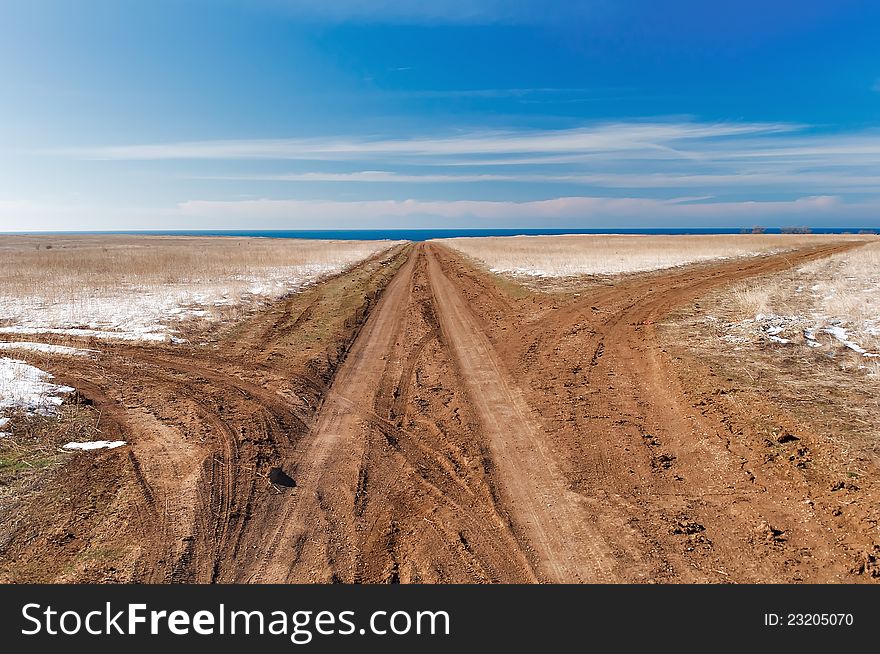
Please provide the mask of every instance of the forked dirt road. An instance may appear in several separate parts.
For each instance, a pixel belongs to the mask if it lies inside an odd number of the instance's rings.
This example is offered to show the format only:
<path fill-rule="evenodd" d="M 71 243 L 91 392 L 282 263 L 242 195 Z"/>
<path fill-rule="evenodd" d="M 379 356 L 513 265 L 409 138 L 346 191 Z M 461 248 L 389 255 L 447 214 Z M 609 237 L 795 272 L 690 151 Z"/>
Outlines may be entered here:
<path fill-rule="evenodd" d="M 58 361 L 51 370 L 61 382 L 77 387 L 103 416 L 106 433 L 124 435 L 132 445 L 95 456 L 76 455 L 58 483 L 102 488 L 105 510 L 88 497 L 64 510 L 28 508 L 34 523 L 12 534 L 0 562 L 30 557 L 31 565 L 66 561 L 61 580 L 243 582 L 563 582 L 848 581 L 849 560 L 831 523 L 811 513 L 803 499 L 821 491 L 810 478 L 762 467 L 754 438 L 713 393 L 694 399 L 685 371 L 678 371 L 659 345 L 653 324 L 674 308 L 735 280 L 774 272 L 854 246 L 824 244 L 787 254 L 707 264 L 628 278 L 562 295 L 517 291 L 438 244 L 418 244 L 382 255 L 310 292 L 283 302 L 204 345 L 188 347 L 107 346 L 95 360 Z M 296 488 L 272 487 L 265 474 L 278 466 L 296 480 Z M 60 544 L 47 536 L 37 548 L 30 533 L 74 533 Z M 99 548 L 114 552 L 111 564 L 83 556 Z"/>

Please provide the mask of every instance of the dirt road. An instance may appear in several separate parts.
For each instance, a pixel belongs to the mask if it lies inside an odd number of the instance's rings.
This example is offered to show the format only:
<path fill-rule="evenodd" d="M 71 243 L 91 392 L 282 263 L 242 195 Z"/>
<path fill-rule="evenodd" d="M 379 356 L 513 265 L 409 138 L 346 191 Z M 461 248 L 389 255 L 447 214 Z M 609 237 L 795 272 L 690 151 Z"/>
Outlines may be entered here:
<path fill-rule="evenodd" d="M 828 581 L 846 579 L 847 565 L 831 527 L 807 513 L 802 482 L 765 469 L 718 402 L 688 393 L 687 371 L 679 371 L 659 345 L 653 325 L 671 310 L 719 286 L 832 254 L 852 245 L 824 245 L 783 255 L 708 264 L 629 278 L 567 294 L 526 293 L 480 270 L 439 245 L 417 244 L 376 257 L 352 271 L 290 299 L 197 347 L 104 346 L 98 358 L 56 362 L 51 369 L 61 382 L 77 387 L 103 417 L 105 433 L 124 435 L 131 447 L 73 459 L 56 485 L 88 483 L 105 489 L 106 504 L 30 505 L 33 524 L 11 536 L 2 558 L 31 557 L 63 580 L 243 582 L 559 582 Z M 49 539 L 25 541 L 28 533 L 61 529 L 76 535 L 60 545 Z M 272 485 L 266 475 L 279 466 L 296 481 L 296 488 Z M 100 561 L 82 555 L 98 549 L 113 552 Z"/>
<path fill-rule="evenodd" d="M 428 268 L 436 306 L 442 307 L 441 320 L 444 335 L 452 348 L 498 470 L 499 484 L 527 543 L 534 549 L 536 566 L 542 580 L 556 582 L 596 582 L 609 581 L 610 564 L 607 546 L 601 536 L 590 525 L 577 495 L 569 490 L 548 447 L 541 427 L 536 421 L 515 380 L 510 378 L 491 343 L 462 297 L 442 271 L 435 254 L 430 252 Z"/>
<path fill-rule="evenodd" d="M 285 506 L 259 557 L 256 572 L 247 580 L 280 582 L 299 579 L 321 582 L 354 581 L 357 548 L 354 509 L 361 491 L 358 484 L 365 442 L 364 432 L 373 423 L 384 420 L 372 411 L 374 396 L 380 384 L 386 358 L 399 334 L 405 314 L 403 310 L 411 289 L 413 262 L 409 259 L 388 286 L 339 369 L 307 438 L 308 444 L 299 460 L 282 461 L 296 481 L 299 490 L 284 497 Z M 301 562 L 310 562 L 314 567 L 300 571 Z"/>

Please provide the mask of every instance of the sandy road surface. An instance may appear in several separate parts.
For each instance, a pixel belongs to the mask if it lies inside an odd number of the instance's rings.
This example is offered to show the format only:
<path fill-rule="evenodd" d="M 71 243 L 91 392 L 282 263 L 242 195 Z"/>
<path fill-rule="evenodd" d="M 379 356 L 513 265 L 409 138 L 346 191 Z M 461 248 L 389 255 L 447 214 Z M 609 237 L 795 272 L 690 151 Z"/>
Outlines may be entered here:
<path fill-rule="evenodd" d="M 441 246 L 420 244 L 374 259 L 328 283 L 283 302 L 207 345 L 184 348 L 107 345 L 95 360 L 59 361 L 50 369 L 62 382 L 76 387 L 101 411 L 107 433 L 124 434 L 132 446 L 72 460 L 68 479 L 108 488 L 106 510 L 74 503 L 59 514 L 31 509 L 34 531 L 69 529 L 80 548 L 117 546 L 114 563 L 87 563 L 69 543 L 36 547 L 14 534 L 3 555 L 72 562 L 60 579 L 126 581 L 375 582 L 830 581 L 847 573 L 832 528 L 811 518 L 803 502 L 803 485 L 759 469 L 760 454 L 740 442 L 722 408 L 686 393 L 687 382 L 659 346 L 653 324 L 672 309 L 718 286 L 834 253 L 852 245 L 826 245 L 777 256 L 701 265 L 635 277 L 585 290 L 580 296 L 509 295 L 495 279 Z M 296 480 L 297 488 L 273 488 L 264 476 L 271 466 L 280 466 Z M 768 522 L 785 525 L 784 545 L 760 532 Z"/>
<path fill-rule="evenodd" d="M 298 491 L 285 496 L 285 507 L 261 554 L 256 572 L 248 581 L 279 583 L 294 580 L 353 582 L 356 568 L 354 557 L 357 548 L 353 508 L 356 502 L 358 476 L 365 443 L 363 432 L 378 416 L 372 413 L 373 400 L 380 384 L 386 357 L 399 334 L 405 314 L 402 310 L 410 293 L 414 259 L 409 259 L 388 286 L 336 374 L 308 437 L 309 444 L 298 461 L 286 462 L 298 484 Z M 299 572 L 298 567 L 304 562 L 314 567 Z"/>
<path fill-rule="evenodd" d="M 429 256 L 428 270 L 445 335 L 452 347 L 498 469 L 498 476 L 516 523 L 520 525 L 526 540 L 535 551 L 536 564 L 542 579 L 552 582 L 609 582 L 610 565 L 605 541 L 588 523 L 578 496 L 569 490 L 547 445 L 542 428 L 534 419 L 531 411 L 516 383 L 506 372 L 493 346 L 451 281 L 445 276 L 433 251 Z"/>

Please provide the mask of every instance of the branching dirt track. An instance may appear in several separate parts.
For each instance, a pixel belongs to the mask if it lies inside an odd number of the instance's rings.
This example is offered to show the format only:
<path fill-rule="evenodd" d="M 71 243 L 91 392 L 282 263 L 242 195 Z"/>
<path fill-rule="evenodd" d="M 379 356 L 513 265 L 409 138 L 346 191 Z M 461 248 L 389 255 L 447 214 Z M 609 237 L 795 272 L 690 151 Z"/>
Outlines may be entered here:
<path fill-rule="evenodd" d="M 853 244 L 821 245 L 793 253 L 675 269 L 557 295 L 518 292 L 440 245 L 421 244 L 395 249 L 305 293 L 300 293 L 197 347 L 103 346 L 95 359 L 57 361 L 50 369 L 62 382 L 76 387 L 100 414 L 106 433 L 125 436 L 131 447 L 76 456 L 52 479 L 54 493 L 68 501 L 65 510 L 40 509 L 40 496 L 24 508 L 31 520 L 4 535 L 0 571 L 9 579 L 16 562 L 45 563 L 57 580 L 183 582 L 659 582 L 848 580 L 848 563 L 832 526 L 808 518 L 802 482 L 761 469 L 728 415 L 706 398 L 695 399 L 657 341 L 653 324 L 673 309 L 723 284 L 776 271 L 846 249 Z M 295 489 L 270 485 L 267 472 L 278 465 L 296 481 Z M 78 499 L 75 484 L 103 488 L 101 507 L 89 493 Z M 96 562 L 94 551 L 112 552 Z"/>

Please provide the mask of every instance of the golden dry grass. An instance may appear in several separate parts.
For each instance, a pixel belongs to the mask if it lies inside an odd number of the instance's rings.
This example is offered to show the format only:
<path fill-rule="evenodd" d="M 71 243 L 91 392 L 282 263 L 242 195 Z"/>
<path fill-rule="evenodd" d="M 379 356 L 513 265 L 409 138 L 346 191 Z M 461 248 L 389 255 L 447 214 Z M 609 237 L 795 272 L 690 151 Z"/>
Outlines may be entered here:
<path fill-rule="evenodd" d="M 729 291 L 732 304 L 725 313 L 725 319 L 734 322 L 753 319 L 757 316 L 777 316 L 787 321 L 786 332 L 780 332 L 781 336 L 808 329 L 819 333 L 837 327 L 846 329 L 849 340 L 872 352 L 880 352 L 880 242 L 873 242 L 859 248 L 824 259 L 812 262 L 780 274 L 739 284 Z M 877 360 L 865 363 L 876 368 Z"/>
<path fill-rule="evenodd" d="M 440 239 L 441 242 L 481 262 L 493 271 L 519 277 L 530 276 L 565 277 L 581 275 L 608 275 L 650 271 L 704 261 L 777 252 L 827 241 L 865 238 L 860 236 L 839 235 L 740 234 L 730 235 L 582 235 L 493 237 Z"/>
<path fill-rule="evenodd" d="M 173 316 L 206 317 L 219 311 L 219 307 L 233 307 L 248 299 L 278 297 L 347 267 L 393 244 L 389 241 L 326 241 L 320 240 L 130 235 L 29 235 L 25 236 L 0 236 L 0 324 L 49 328 L 89 327 L 98 329 L 147 331 L 157 322 Z"/>
<path fill-rule="evenodd" d="M 387 243 L 366 241 L 339 241 L 213 237 L 139 236 L 101 235 L 97 236 L 0 236 L 0 295 L 25 294 L 51 287 L 67 292 L 85 286 L 90 289 L 116 288 L 132 284 L 155 285 L 212 282 L 259 274 L 271 269 L 316 266 L 345 266 L 387 247 Z"/>

